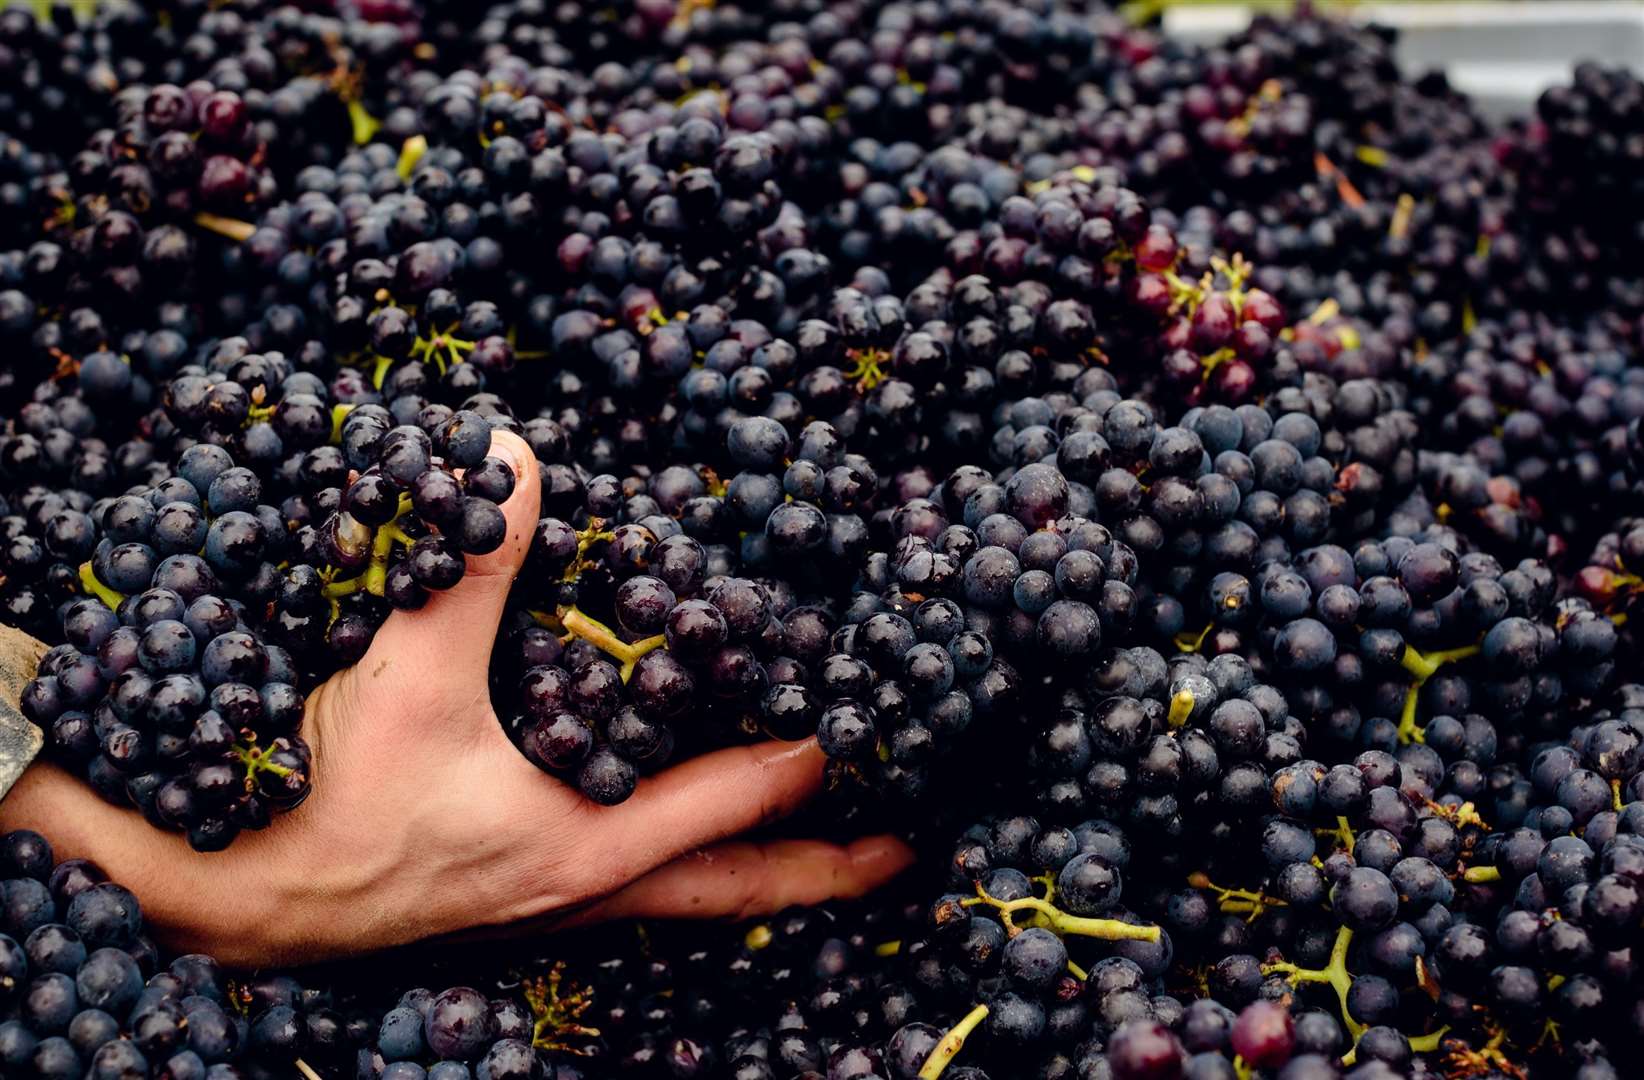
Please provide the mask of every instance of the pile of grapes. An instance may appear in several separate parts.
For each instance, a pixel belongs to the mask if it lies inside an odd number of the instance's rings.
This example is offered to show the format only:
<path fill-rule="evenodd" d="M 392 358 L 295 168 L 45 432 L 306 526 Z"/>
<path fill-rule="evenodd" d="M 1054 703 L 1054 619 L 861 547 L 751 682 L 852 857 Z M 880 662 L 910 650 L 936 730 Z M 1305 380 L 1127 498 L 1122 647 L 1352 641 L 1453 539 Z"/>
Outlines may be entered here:
<path fill-rule="evenodd" d="M 1491 125 L 1439 75 L 1399 72 L 1388 33 L 1296 12 L 1201 49 L 1093 0 L 174 1 L 8 5 L 0 17 L 0 617 L 51 645 L 21 703 L 54 758 L 109 800 L 211 853 L 279 820 L 311 791 L 304 698 L 506 539 L 505 505 L 521 485 L 539 485 L 542 511 L 496 638 L 491 701 L 522 755 L 600 804 L 620 803 L 666 765 L 735 742 L 816 737 L 829 762 L 817 817 L 844 836 L 890 828 L 915 844 L 921 863 L 886 894 L 730 928 L 620 927 L 491 958 L 371 961 L 323 975 L 226 977 L 206 957 L 163 958 L 142 932 L 137 898 L 28 833 L 0 840 L 0 1076 L 49 1080 L 596 1080 L 1177 1080 L 1620 1077 L 1644 1049 L 1644 686 L 1636 679 L 1644 569 L 1644 82 L 1584 65 L 1523 118 Z M 492 454 L 496 430 L 524 438 L 536 475 Z"/>

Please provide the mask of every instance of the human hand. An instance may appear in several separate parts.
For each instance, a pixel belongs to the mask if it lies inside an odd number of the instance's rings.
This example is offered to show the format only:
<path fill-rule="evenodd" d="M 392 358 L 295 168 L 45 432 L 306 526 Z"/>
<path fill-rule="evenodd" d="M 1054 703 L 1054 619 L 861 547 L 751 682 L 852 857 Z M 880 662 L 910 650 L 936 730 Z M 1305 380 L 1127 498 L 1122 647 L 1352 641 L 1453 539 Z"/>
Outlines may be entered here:
<path fill-rule="evenodd" d="M 867 838 L 845 846 L 796 839 L 756 845 L 730 838 L 791 812 L 816 792 L 824 758 L 812 740 L 731 748 L 689 760 L 647 779 L 625 803 L 603 808 L 534 766 L 510 743 L 489 701 L 487 664 L 510 585 L 526 555 L 539 510 L 540 485 L 522 481 L 504 507 L 508 539 L 487 557 L 470 557 L 463 581 L 416 612 L 393 612 L 360 663 L 332 677 L 309 696 L 302 734 L 313 749 L 314 794 L 264 831 L 245 834 L 221 854 L 197 855 L 180 835 L 161 833 L 134 813 L 105 804 L 86 784 L 47 762 L 31 767 L 0 805 L 0 829 L 32 828 L 49 837 L 59 857 L 90 858 L 135 892 L 162 944 L 239 965 L 306 962 L 444 935 L 548 928 L 621 917 L 736 917 L 866 892 L 898 873 L 911 859 L 906 847 L 890 837 Z M 490 448 L 522 477 L 536 476 L 536 461 L 522 439 L 498 431 Z"/>

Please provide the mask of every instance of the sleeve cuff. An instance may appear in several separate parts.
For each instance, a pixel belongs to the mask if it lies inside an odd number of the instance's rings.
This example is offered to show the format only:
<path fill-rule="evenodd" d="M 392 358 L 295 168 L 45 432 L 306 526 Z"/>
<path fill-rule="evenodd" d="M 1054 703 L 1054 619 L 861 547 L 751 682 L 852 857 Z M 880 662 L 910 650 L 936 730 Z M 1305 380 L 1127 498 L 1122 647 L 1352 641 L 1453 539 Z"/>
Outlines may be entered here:
<path fill-rule="evenodd" d="M 4 797 L 39 753 L 44 743 L 43 732 L 8 703 L 0 700 L 0 800 Z"/>
<path fill-rule="evenodd" d="M 40 752 L 44 742 L 44 732 L 20 713 L 16 707 L 23 691 L 47 646 L 23 632 L 10 627 L 0 626 L 0 798 L 4 797 Z"/>

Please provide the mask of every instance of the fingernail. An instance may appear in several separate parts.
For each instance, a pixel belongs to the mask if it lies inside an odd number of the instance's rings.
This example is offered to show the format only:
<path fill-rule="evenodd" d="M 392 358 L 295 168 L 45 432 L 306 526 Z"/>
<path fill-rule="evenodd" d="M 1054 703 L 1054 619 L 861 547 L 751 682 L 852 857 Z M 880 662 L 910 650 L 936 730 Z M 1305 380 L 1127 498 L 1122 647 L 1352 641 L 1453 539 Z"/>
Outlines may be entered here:
<path fill-rule="evenodd" d="M 509 431 L 498 429 L 492 432 L 491 453 L 507 461 L 515 474 L 517 491 L 519 484 L 528 476 L 534 476 L 537 464 L 534 454 L 524 439 Z"/>

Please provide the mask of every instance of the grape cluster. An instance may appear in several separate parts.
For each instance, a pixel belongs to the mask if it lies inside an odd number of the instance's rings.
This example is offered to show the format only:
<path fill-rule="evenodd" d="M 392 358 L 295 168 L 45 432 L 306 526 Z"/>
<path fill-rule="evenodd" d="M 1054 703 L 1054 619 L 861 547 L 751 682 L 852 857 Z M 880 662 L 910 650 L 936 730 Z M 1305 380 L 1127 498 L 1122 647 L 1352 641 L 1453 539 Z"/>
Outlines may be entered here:
<path fill-rule="evenodd" d="M 1439 75 L 1398 71 L 1389 34 L 1299 11 L 1201 48 L 1086 0 L 775 1 L 184 3 L 0 14 L 0 617 L 51 645 L 22 702 L 53 754 L 105 796 L 213 851 L 307 795 L 304 695 L 363 658 L 387 618 L 419 608 L 505 541 L 504 503 L 526 485 L 542 506 L 491 652 L 491 704 L 523 756 L 600 804 L 620 803 L 668 764 L 741 741 L 815 737 L 829 760 L 810 827 L 845 835 L 890 828 L 919 849 L 921 867 L 886 898 L 787 913 L 734 931 L 619 931 L 459 969 L 422 958 L 316 993 L 276 976 L 200 994 L 208 969 L 190 959 L 75 1039 L 0 990 L 24 1074 L 230 1079 L 284 1069 L 379 1080 L 647 1077 L 1164 1079 L 1615 1076 L 1644 1042 L 1637 1005 L 1644 694 L 1631 679 L 1644 574 L 1644 335 L 1637 164 L 1644 148 L 1644 82 L 1584 64 L 1522 119 L 1494 125 Z M 69 946 L 32 938 L 38 887 L 6 882 L 6 930 L 29 965 Z M 215 1020 L 196 999 L 213 999 L 239 1040 L 161 1065 Z M 522 473 L 490 451 L 496 431 L 518 434 L 535 458 Z M 93 1061 L 106 1029 L 144 1056 Z M 131 981 L 103 959 L 86 984 Z"/>
<path fill-rule="evenodd" d="M 277 510 L 258 501 L 258 478 L 216 447 L 200 446 L 185 454 L 177 474 L 151 489 L 100 500 L 85 511 L 61 509 L 46 524 L 50 551 L 80 565 L 76 576 L 85 595 L 65 602 L 60 611 L 62 641 L 47 653 L 21 701 L 24 714 L 45 730 L 52 755 L 84 774 L 101 795 L 118 805 L 134 805 L 160 827 L 185 830 L 197 850 L 221 850 L 244 828 L 265 828 L 274 809 L 294 806 L 308 794 L 309 752 L 299 733 L 305 706 L 300 674 L 290 651 L 266 641 L 250 603 L 279 584 L 268 557 L 278 557 L 285 536 Z"/>

